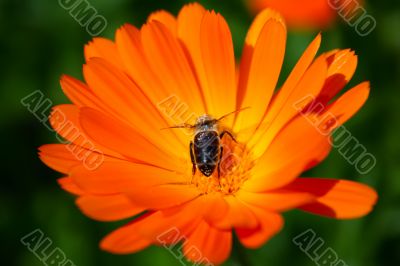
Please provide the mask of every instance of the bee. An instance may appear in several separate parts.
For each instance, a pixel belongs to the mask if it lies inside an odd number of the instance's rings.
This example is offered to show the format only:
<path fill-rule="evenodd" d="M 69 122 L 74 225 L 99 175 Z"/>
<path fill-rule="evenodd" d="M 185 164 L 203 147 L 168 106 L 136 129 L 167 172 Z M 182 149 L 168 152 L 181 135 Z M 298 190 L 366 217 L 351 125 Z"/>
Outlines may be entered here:
<path fill-rule="evenodd" d="M 198 169 L 205 177 L 210 177 L 217 168 L 219 178 L 221 174 L 220 164 L 223 157 L 223 147 L 221 143 L 222 138 L 226 135 L 230 137 L 235 142 L 237 142 L 232 133 L 227 130 L 220 131 L 219 122 L 228 116 L 249 108 L 244 108 L 239 110 L 229 113 L 217 119 L 207 114 L 198 117 L 194 125 L 189 124 L 185 124 L 169 127 L 170 128 L 187 128 L 194 129 L 194 137 L 189 146 L 189 152 L 192 165 L 192 171 L 193 177 Z"/>

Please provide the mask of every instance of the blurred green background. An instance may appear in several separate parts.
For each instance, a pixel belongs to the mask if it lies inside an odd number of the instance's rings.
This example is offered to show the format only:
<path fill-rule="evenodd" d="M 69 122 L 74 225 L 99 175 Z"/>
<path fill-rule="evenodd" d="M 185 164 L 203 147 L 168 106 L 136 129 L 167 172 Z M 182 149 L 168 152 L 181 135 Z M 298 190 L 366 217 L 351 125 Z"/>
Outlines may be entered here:
<path fill-rule="evenodd" d="M 55 0 L 0 0 L 0 58 L 1 138 L 3 142 L 0 201 L 1 265 L 31 266 L 43 265 L 20 241 L 21 237 L 39 227 L 77 266 L 106 265 L 179 265 L 178 261 L 167 251 L 161 248 L 153 247 L 136 254 L 124 256 L 116 256 L 98 250 L 98 243 L 101 238 L 122 223 L 103 223 L 91 220 L 80 213 L 74 204 L 74 198 L 60 189 L 55 180 L 61 176 L 41 163 L 37 155 L 37 147 L 43 144 L 56 142 L 54 134 L 46 129 L 20 102 L 23 97 L 36 90 L 40 90 L 56 104 L 69 102 L 63 95 L 59 86 L 59 76 L 64 73 L 80 78 L 83 61 L 83 45 L 92 38 Z M 367 0 L 366 10 L 377 20 L 377 28 L 369 35 L 361 38 L 352 28 L 339 19 L 334 27 L 323 31 L 323 42 L 320 52 L 335 48 L 353 48 L 359 56 L 359 66 L 350 86 L 365 80 L 371 80 L 372 90 L 367 104 L 346 126 L 351 132 L 377 159 L 377 165 L 369 174 L 362 176 L 334 149 L 328 159 L 310 173 L 314 176 L 352 179 L 370 184 L 377 189 L 380 199 L 375 209 L 370 215 L 358 220 L 340 221 L 318 217 L 298 211 L 285 213 L 286 223 L 283 231 L 258 250 L 246 250 L 240 255 L 247 263 L 240 262 L 235 251 L 225 265 L 316 265 L 291 241 L 295 236 L 310 228 L 325 240 L 326 247 L 332 247 L 349 266 L 400 265 L 400 32 L 400 0 Z M 112 38 L 116 29 L 127 21 L 140 27 L 150 12 L 159 9 L 166 9 L 175 14 L 186 1 L 138 0 L 89 0 L 91 4 L 107 19 L 108 26 L 101 36 Z M 241 0 L 199 1 L 208 8 L 217 10 L 225 16 L 231 28 L 235 44 L 236 55 L 240 56 L 243 40 L 252 19 Z M 317 31 L 304 32 L 290 32 L 283 74 L 284 78 Z"/>

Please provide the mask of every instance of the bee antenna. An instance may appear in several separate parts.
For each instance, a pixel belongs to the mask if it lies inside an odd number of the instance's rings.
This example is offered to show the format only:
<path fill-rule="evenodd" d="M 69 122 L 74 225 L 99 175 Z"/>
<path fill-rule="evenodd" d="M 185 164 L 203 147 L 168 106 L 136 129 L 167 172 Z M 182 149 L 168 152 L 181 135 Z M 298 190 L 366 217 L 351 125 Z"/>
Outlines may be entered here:
<path fill-rule="evenodd" d="M 182 124 L 181 124 L 165 128 L 160 129 L 162 130 L 170 129 L 185 128 L 194 128 L 194 126 L 186 123 Z"/>
<path fill-rule="evenodd" d="M 245 107 L 243 108 L 242 108 L 238 110 L 234 111 L 224 115 L 217 119 L 217 121 L 219 121 L 233 114 L 241 112 L 245 110 L 250 109 L 250 107 Z"/>

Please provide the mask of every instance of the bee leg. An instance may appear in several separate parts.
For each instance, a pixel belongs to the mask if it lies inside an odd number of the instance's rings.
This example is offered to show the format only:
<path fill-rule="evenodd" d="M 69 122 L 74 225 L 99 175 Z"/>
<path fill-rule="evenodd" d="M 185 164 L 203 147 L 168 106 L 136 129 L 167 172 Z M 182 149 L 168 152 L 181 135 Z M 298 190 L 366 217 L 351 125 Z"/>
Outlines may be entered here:
<path fill-rule="evenodd" d="M 196 166 L 194 156 L 193 142 L 190 142 L 190 154 L 192 165 L 192 179 L 195 174 L 196 172 Z"/>
<path fill-rule="evenodd" d="M 222 160 L 223 154 L 223 148 L 221 145 L 220 150 L 220 156 L 218 164 L 218 170 L 217 168 L 218 174 L 218 178 L 219 186 L 221 189 L 220 176 L 220 170 L 221 172 L 220 165 Z"/>
<path fill-rule="evenodd" d="M 221 140 L 226 133 L 229 137 L 230 136 L 231 139 L 236 143 L 237 143 L 237 141 L 232 134 L 228 131 L 225 130 L 223 131 L 222 132 L 219 137 L 220 137 Z"/>

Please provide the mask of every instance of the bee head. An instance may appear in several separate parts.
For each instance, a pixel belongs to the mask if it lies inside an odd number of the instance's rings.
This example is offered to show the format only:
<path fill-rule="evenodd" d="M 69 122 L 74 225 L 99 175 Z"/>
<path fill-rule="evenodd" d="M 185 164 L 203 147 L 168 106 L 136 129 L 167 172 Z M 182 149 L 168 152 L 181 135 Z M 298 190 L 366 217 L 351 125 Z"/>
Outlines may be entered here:
<path fill-rule="evenodd" d="M 244 110 L 249 109 L 249 107 L 246 107 L 229 113 L 222 116 L 218 119 L 213 118 L 209 115 L 205 114 L 198 117 L 194 125 L 186 123 L 181 124 L 169 127 L 162 129 L 172 129 L 181 128 L 194 129 L 196 133 L 197 132 L 204 131 L 218 131 L 218 122 L 233 114 L 240 112 Z"/>
<path fill-rule="evenodd" d="M 206 131 L 213 130 L 217 131 L 217 122 L 219 121 L 210 116 L 206 114 L 197 118 L 195 125 L 194 124 L 196 132 L 202 131 Z"/>

